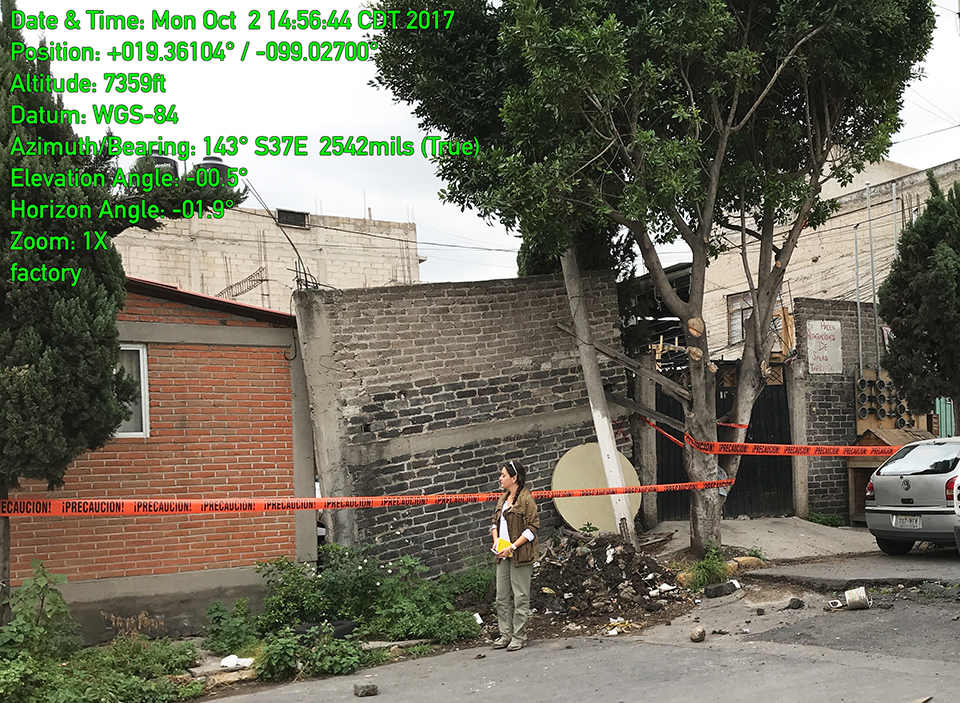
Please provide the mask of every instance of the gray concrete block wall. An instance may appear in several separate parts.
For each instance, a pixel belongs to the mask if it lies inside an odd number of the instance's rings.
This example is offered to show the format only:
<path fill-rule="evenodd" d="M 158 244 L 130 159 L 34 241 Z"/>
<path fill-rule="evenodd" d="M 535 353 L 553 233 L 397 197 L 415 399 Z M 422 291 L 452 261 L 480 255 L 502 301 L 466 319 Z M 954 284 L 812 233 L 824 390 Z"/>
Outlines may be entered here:
<path fill-rule="evenodd" d="M 492 441 L 472 442 L 460 446 L 423 452 L 413 456 L 398 457 L 380 467 L 355 467 L 358 495 L 391 495 L 407 493 L 486 493 L 499 491 L 497 478 L 501 464 L 511 459 L 521 460 L 528 469 L 528 487 L 532 490 L 550 490 L 551 471 L 566 449 L 595 439 L 592 425 L 581 423 L 573 427 L 558 427 L 513 437 L 505 436 Z M 359 533 L 372 542 L 381 559 L 392 560 L 404 554 L 416 555 L 434 573 L 440 570 L 448 571 L 471 563 L 471 557 L 489 558 L 490 522 L 495 502 L 371 509 L 359 512 L 357 517 Z M 549 534 L 563 523 L 550 499 L 538 502 L 542 537 Z"/>
<path fill-rule="evenodd" d="M 337 376 L 337 420 L 342 466 L 354 495 L 371 495 L 496 492 L 499 468 L 508 459 L 521 459 L 528 468 L 529 485 L 536 490 L 549 489 L 553 467 L 565 451 L 595 438 L 575 340 L 557 328 L 558 321 L 571 326 L 570 308 L 561 276 L 297 294 L 298 313 L 308 299 L 323 306 L 332 353 L 321 373 Z M 358 541 L 387 559 L 408 553 L 419 557 L 434 572 L 462 567 L 470 554 L 483 553 L 492 503 L 359 510 L 355 513 Z M 585 276 L 584 286 L 595 338 L 620 349 L 616 287 L 613 275 Z M 600 357 L 604 381 L 611 390 L 626 394 L 624 371 Z M 551 502 L 540 503 L 544 531 L 561 524 Z M 305 334 L 305 354 L 310 354 L 309 333 Z"/>
<path fill-rule="evenodd" d="M 860 345 L 857 334 L 857 306 L 855 301 L 836 301 L 797 297 L 794 309 L 798 356 L 792 363 L 800 367 L 795 377 L 802 386 L 801 396 L 806 401 L 806 438 L 797 438 L 795 442 L 813 445 L 851 445 L 857 441 L 855 387 L 862 356 L 863 368 L 877 368 L 877 356 L 873 304 L 860 304 Z M 808 457 L 809 511 L 846 515 L 849 509 L 849 493 L 846 462 L 844 457 Z M 843 371 L 837 374 L 812 374 L 807 371 L 806 324 L 807 320 L 827 320 L 840 321 Z"/>

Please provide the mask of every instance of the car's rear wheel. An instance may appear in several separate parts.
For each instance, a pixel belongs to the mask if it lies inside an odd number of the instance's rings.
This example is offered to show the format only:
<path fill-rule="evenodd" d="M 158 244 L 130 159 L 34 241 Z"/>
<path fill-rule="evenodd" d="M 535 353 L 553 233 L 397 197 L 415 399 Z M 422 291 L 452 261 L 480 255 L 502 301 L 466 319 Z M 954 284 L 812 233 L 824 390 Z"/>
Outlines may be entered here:
<path fill-rule="evenodd" d="M 878 546 L 881 551 L 888 555 L 895 556 L 901 556 L 906 554 L 914 547 L 915 541 L 903 541 L 893 540 L 876 537 L 876 541 Z"/>

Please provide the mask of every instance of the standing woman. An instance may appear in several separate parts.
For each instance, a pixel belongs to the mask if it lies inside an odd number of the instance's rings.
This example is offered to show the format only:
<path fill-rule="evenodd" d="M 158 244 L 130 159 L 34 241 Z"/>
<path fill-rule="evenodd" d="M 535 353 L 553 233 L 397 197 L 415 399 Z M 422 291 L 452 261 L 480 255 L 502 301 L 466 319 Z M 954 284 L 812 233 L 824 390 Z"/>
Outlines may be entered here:
<path fill-rule="evenodd" d="M 492 645 L 495 650 L 505 648 L 509 651 L 517 651 L 525 646 L 527 638 L 526 627 L 530 612 L 530 590 L 533 565 L 538 556 L 537 532 L 539 527 L 539 517 L 535 501 L 525 485 L 526 471 L 519 461 L 510 461 L 501 468 L 499 479 L 500 487 L 505 491 L 499 500 L 492 518 L 492 536 L 497 565 L 497 608 L 500 637 Z M 510 543 L 498 551 L 496 547 L 500 537 Z"/>

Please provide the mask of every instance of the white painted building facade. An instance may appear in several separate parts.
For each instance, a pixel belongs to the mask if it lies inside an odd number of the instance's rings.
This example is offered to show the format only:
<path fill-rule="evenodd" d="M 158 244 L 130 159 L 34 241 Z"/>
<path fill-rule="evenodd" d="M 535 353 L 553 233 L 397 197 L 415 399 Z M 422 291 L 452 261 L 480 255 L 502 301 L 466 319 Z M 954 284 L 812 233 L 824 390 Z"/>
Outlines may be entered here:
<path fill-rule="evenodd" d="M 131 227 L 113 240 L 122 258 L 125 271 L 130 276 L 164 283 L 187 290 L 278 310 L 288 310 L 291 293 L 297 289 L 297 252 L 311 275 L 322 287 L 348 289 L 420 283 L 416 224 L 315 215 L 307 213 L 279 210 L 274 212 L 283 228 L 264 210 L 238 208 L 225 212 L 221 219 L 170 220 L 153 233 Z"/>
<path fill-rule="evenodd" d="M 824 196 L 836 198 L 840 209 L 820 228 L 804 230 L 787 269 L 781 293 L 782 307 L 786 314 L 785 326 L 789 328 L 794 297 L 852 301 L 857 299 L 857 290 L 862 303 L 872 304 L 874 280 L 878 287 L 887 274 L 895 255 L 897 234 L 922 210 L 929 193 L 926 171 L 912 169 L 892 161 L 872 165 L 843 190 L 830 183 L 823 190 Z M 711 358 L 732 360 L 741 358 L 743 323 L 753 310 L 740 252 L 739 237 L 728 235 L 732 247 L 707 267 L 704 304 L 704 317 L 708 330 Z M 960 179 L 960 163 L 958 159 L 933 168 L 934 175 L 945 191 Z M 747 250 L 755 281 L 759 243 L 748 241 Z M 793 338 L 789 330 L 782 336 L 789 341 Z M 855 272 L 859 271 L 859 287 Z"/>

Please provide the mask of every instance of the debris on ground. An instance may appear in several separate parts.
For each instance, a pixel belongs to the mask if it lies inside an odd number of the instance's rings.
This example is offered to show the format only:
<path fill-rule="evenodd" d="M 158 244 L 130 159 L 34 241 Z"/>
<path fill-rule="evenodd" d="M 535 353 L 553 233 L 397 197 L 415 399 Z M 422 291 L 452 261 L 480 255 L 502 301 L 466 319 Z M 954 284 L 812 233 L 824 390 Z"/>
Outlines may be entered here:
<path fill-rule="evenodd" d="M 863 586 L 845 591 L 845 602 L 848 610 L 869 609 L 872 604 L 867 595 L 865 588 Z"/>
<path fill-rule="evenodd" d="M 734 580 L 730 580 L 723 583 L 715 584 L 710 584 L 704 587 L 704 595 L 708 598 L 716 598 L 731 594 L 740 589 L 740 585 L 738 581 Z"/>
<path fill-rule="evenodd" d="M 583 628 L 594 634 L 611 636 L 628 632 L 635 633 L 649 623 L 667 621 L 693 607 L 692 594 L 677 587 L 675 574 L 652 555 L 637 550 L 613 533 L 575 533 L 571 533 L 541 548 L 540 560 L 534 569 L 531 590 L 531 605 L 543 626 L 548 619 L 564 634 L 582 633 Z"/>

